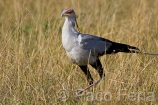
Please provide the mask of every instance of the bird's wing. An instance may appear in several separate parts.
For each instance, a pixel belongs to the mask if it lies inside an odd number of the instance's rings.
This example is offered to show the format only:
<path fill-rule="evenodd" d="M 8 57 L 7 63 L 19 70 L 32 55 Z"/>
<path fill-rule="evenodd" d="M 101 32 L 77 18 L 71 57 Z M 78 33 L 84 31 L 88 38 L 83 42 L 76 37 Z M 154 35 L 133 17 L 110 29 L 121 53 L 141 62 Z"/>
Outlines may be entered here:
<path fill-rule="evenodd" d="M 78 39 L 79 44 L 80 48 L 81 48 L 85 50 L 90 50 L 92 55 L 97 55 L 98 56 L 102 55 L 109 49 L 112 44 L 112 42 L 106 39 L 104 39 L 100 37 L 87 34 L 79 34 Z"/>

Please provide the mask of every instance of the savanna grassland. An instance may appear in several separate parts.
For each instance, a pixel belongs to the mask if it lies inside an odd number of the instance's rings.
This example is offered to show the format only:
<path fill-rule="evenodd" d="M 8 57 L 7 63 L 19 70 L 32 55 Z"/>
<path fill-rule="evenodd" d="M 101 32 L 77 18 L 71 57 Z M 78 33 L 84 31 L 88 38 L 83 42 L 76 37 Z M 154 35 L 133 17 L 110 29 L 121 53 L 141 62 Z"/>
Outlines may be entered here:
<path fill-rule="evenodd" d="M 0 105 L 59 105 L 63 104 L 70 105 L 106 105 L 128 105 L 132 104 L 147 105 L 154 105 L 158 104 L 158 57 L 139 54 L 128 54 L 120 53 L 113 55 L 109 55 L 101 57 L 101 61 L 106 75 L 105 79 L 81 96 L 77 98 L 75 96 L 77 90 L 86 87 L 88 83 L 86 80 L 85 76 L 80 69 L 69 61 L 63 48 L 61 42 L 61 36 L 62 26 L 64 22 L 64 18 L 61 17 L 62 10 L 69 7 L 73 8 L 76 13 L 80 32 L 96 35 L 110 40 L 135 46 L 141 49 L 142 52 L 158 53 L 158 0 L 90 0 L 88 1 L 82 0 L 9 0 L 0 0 Z M 95 80 L 99 79 L 98 73 L 93 68 L 89 66 L 91 73 Z"/>

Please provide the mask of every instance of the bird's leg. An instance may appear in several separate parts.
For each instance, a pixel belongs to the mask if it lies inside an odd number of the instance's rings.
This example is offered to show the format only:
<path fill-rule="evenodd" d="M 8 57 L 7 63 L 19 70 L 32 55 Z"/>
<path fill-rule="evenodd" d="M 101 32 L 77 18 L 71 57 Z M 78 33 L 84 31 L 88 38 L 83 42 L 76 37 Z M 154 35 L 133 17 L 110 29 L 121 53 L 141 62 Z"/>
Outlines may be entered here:
<path fill-rule="evenodd" d="M 91 84 L 84 89 L 80 91 L 77 93 L 77 97 L 82 93 L 88 89 L 99 83 L 102 79 L 104 77 L 105 77 L 104 71 L 102 67 L 102 65 L 99 59 L 97 59 L 96 63 L 91 64 L 92 67 L 96 69 L 99 74 L 100 78 L 100 79 L 92 84 Z"/>
<path fill-rule="evenodd" d="M 87 66 L 79 66 L 86 76 L 89 83 L 89 86 L 84 89 L 79 91 L 77 94 L 77 97 L 82 93 L 89 88 L 91 87 L 88 87 L 94 84 L 93 83 L 93 79 L 89 71 Z"/>
<path fill-rule="evenodd" d="M 97 59 L 97 61 L 95 63 L 91 64 L 92 67 L 96 69 L 99 74 L 101 80 L 104 76 L 105 78 L 105 74 L 101 63 L 99 59 Z"/>
<path fill-rule="evenodd" d="M 93 79 L 89 71 L 87 66 L 79 66 L 86 76 L 89 83 L 89 85 L 93 84 Z"/>

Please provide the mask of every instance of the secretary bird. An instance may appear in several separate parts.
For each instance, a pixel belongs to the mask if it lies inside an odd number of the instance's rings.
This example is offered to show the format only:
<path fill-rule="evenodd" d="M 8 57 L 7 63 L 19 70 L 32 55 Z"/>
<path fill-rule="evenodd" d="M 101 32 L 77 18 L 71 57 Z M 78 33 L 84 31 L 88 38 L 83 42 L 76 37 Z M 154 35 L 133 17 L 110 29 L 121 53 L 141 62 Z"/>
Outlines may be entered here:
<path fill-rule="evenodd" d="M 61 15 L 63 17 L 65 17 L 65 22 L 62 29 L 62 44 L 67 54 L 67 55 L 71 62 L 79 66 L 86 76 L 89 83 L 89 85 L 85 90 L 91 87 L 95 84 L 99 83 L 101 79 L 105 76 L 102 65 L 100 61 L 99 57 L 106 54 L 114 54 L 119 52 L 132 53 L 141 53 L 139 49 L 136 47 L 120 43 L 115 42 L 96 36 L 88 34 L 83 34 L 79 32 L 75 29 L 75 23 L 78 27 L 76 19 L 76 15 L 73 9 L 69 8 L 64 10 L 63 11 Z M 93 79 L 91 75 L 87 66 L 89 64 L 94 68 L 96 69 L 99 74 L 100 78 L 99 80 L 94 83 L 93 84 Z M 147 54 L 149 55 L 151 54 L 145 53 L 143 54 Z M 84 91 L 80 91 L 80 93 L 82 92 Z"/>

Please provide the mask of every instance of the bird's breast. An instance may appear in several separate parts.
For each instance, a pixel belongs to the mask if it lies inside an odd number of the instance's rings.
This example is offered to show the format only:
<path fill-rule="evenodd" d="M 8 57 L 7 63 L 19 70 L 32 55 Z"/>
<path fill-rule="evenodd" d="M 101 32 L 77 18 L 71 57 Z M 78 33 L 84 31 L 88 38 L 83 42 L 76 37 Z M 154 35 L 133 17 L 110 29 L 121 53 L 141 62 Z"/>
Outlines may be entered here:
<path fill-rule="evenodd" d="M 90 51 L 81 49 L 82 48 L 76 47 L 74 48 L 70 51 L 68 52 L 67 50 L 67 55 L 71 62 L 78 65 L 86 65 L 90 63 L 92 63 L 96 61 L 96 58 L 90 54 Z"/>

